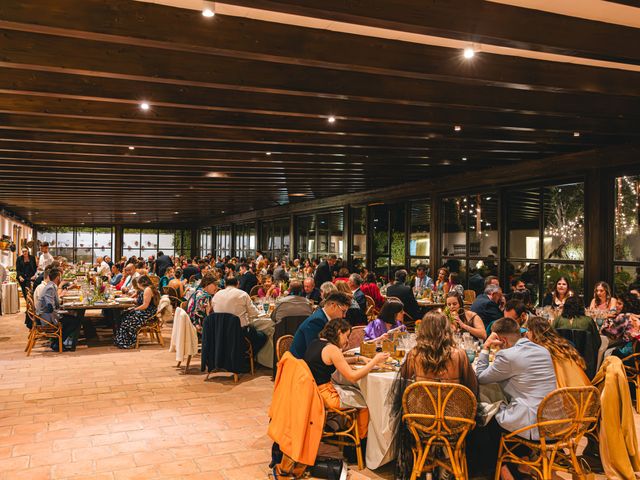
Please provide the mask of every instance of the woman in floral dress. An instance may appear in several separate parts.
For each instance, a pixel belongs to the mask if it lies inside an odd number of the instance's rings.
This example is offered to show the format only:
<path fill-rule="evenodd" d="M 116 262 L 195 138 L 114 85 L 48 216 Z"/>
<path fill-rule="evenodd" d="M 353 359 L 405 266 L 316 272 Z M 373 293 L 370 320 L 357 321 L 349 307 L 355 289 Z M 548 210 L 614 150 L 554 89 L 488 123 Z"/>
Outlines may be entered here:
<path fill-rule="evenodd" d="M 147 275 L 142 275 L 137 279 L 137 283 L 141 290 L 138 294 L 137 299 L 137 307 L 129 310 L 123 314 L 121 323 L 114 337 L 114 343 L 117 347 L 125 349 L 133 347 L 136 343 L 138 329 L 156 314 L 160 296 L 157 289 Z"/>
<path fill-rule="evenodd" d="M 206 274 L 202 279 L 199 287 L 190 298 L 187 305 L 187 312 L 193 324 L 199 332 L 202 330 L 202 324 L 205 317 L 210 313 L 211 301 L 212 296 L 218 291 L 218 283 L 215 277 L 211 274 Z"/>

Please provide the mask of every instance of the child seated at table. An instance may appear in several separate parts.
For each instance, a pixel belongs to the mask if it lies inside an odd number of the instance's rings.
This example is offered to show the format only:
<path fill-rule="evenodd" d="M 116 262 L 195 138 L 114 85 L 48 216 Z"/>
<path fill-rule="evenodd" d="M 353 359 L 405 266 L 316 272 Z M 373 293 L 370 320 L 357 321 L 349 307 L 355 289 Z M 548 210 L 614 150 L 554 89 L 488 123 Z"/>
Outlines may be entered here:
<path fill-rule="evenodd" d="M 404 305 L 399 299 L 389 299 L 383 305 L 377 319 L 372 321 L 366 326 L 365 331 L 364 339 L 368 341 L 374 341 L 379 342 L 387 338 L 389 330 L 407 331 L 403 323 L 404 313 Z"/>

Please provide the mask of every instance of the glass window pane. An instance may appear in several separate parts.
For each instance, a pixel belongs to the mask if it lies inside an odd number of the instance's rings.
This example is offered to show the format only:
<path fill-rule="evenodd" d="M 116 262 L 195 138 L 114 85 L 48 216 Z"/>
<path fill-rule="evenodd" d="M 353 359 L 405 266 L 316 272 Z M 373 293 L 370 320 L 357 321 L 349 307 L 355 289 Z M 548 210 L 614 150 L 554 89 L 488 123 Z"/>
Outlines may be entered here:
<path fill-rule="evenodd" d="M 68 248 L 72 249 L 74 245 L 74 236 L 72 227 L 59 227 L 57 234 L 57 248 Z M 72 255 L 65 258 L 72 259 Z"/>
<path fill-rule="evenodd" d="M 508 193 L 506 197 L 507 217 L 506 227 L 508 232 L 508 256 L 512 258 L 519 258 L 538 259 L 540 255 L 539 247 L 540 205 L 540 189 L 531 189 L 529 190 L 515 190 Z"/>
<path fill-rule="evenodd" d="M 467 217 L 470 207 L 467 197 L 450 197 L 442 199 L 442 210 L 443 216 L 442 223 L 443 227 L 442 238 L 442 252 L 443 256 L 466 256 L 466 243 Z"/>
<path fill-rule="evenodd" d="M 317 231 L 318 253 L 319 255 L 324 256 L 328 253 L 330 249 L 329 240 L 329 214 L 318 214 L 316 218 L 317 218 Z"/>
<path fill-rule="evenodd" d="M 544 187 L 544 258 L 557 259 L 584 260 L 584 183 L 564 185 Z"/>
<path fill-rule="evenodd" d="M 384 205 L 380 205 L 371 207 L 372 230 L 373 248 L 375 257 L 382 255 L 389 255 L 389 218 L 388 207 Z"/>
<path fill-rule="evenodd" d="M 56 254 L 57 256 L 61 256 L 65 258 L 68 262 L 73 262 L 73 258 L 74 250 L 73 248 L 58 248 Z"/>
<path fill-rule="evenodd" d="M 505 293 L 509 293 L 511 290 L 511 280 L 515 278 L 521 279 L 525 284 L 527 289 L 530 293 L 530 297 L 532 304 L 536 305 L 540 303 L 542 299 L 540 298 L 539 271 L 539 264 L 536 262 L 530 262 L 524 261 L 520 262 L 516 261 L 507 262 L 506 268 L 508 285 L 503 285 L 503 289 Z"/>
<path fill-rule="evenodd" d="M 342 209 L 341 211 L 331 212 L 328 216 L 329 228 L 329 253 L 336 254 L 339 258 L 344 256 L 343 234 L 344 222 L 344 215 Z"/>
<path fill-rule="evenodd" d="M 616 178 L 615 183 L 616 194 L 615 213 L 615 260 L 632 261 L 640 262 L 640 233 L 639 229 L 640 209 L 639 205 L 640 193 L 640 176 L 625 176 Z"/>
<path fill-rule="evenodd" d="M 145 229 L 141 230 L 142 235 L 141 240 L 141 245 L 143 249 L 152 250 L 157 249 L 158 245 L 158 230 L 154 229 Z"/>
<path fill-rule="evenodd" d="M 430 226 L 431 218 L 430 205 L 427 200 L 422 202 L 413 202 L 411 205 L 411 220 L 410 231 L 409 256 L 429 257 L 430 253 Z"/>
<path fill-rule="evenodd" d="M 405 225 L 404 208 L 401 206 L 395 205 L 397 206 L 389 206 L 390 212 L 391 240 L 391 265 L 396 266 L 406 266 L 405 251 L 406 253 L 405 240 Z"/>
<path fill-rule="evenodd" d="M 479 194 L 468 197 L 469 212 L 468 216 L 469 230 L 469 256 L 484 257 L 497 257 L 498 253 L 498 201 L 497 194 Z"/>
<path fill-rule="evenodd" d="M 112 252 L 113 246 L 113 239 L 112 230 L 109 226 L 104 228 L 95 228 L 93 240 L 94 244 L 94 249 L 99 249 L 102 253 L 98 254 L 98 256 L 103 255 L 108 255 L 113 258 Z"/>
<path fill-rule="evenodd" d="M 176 237 L 181 235 L 181 230 L 159 230 L 159 245 L 158 249 L 162 250 L 164 254 L 168 254 L 175 249 L 175 245 L 180 243 L 180 239 L 176 241 Z"/>
<path fill-rule="evenodd" d="M 134 256 L 138 256 L 140 253 L 140 229 L 133 229 L 125 228 L 123 234 L 123 253 L 129 257 Z"/>
<path fill-rule="evenodd" d="M 353 249 L 352 254 L 355 264 L 355 259 L 360 259 L 363 264 L 366 258 L 366 244 L 367 240 L 366 219 L 366 207 L 356 207 L 351 209 L 352 223 L 352 241 Z"/>
<path fill-rule="evenodd" d="M 545 294 L 553 290 L 555 284 L 560 277 L 565 277 L 569 280 L 570 286 L 574 293 L 580 295 L 584 294 L 583 275 L 583 264 L 568 264 L 546 263 L 544 266 L 544 280 Z"/>
<path fill-rule="evenodd" d="M 93 246 L 93 232 L 92 228 L 77 228 L 76 231 L 76 247 L 84 249 L 91 249 Z"/>
<path fill-rule="evenodd" d="M 297 218 L 298 240 L 298 256 L 301 258 L 310 258 L 315 256 L 315 247 L 311 240 L 315 241 L 315 233 L 312 229 L 314 224 L 314 216 L 302 216 Z"/>
<path fill-rule="evenodd" d="M 76 251 L 76 257 L 75 261 L 78 262 L 92 263 L 94 262 L 93 251 L 91 248 L 77 248 Z"/>

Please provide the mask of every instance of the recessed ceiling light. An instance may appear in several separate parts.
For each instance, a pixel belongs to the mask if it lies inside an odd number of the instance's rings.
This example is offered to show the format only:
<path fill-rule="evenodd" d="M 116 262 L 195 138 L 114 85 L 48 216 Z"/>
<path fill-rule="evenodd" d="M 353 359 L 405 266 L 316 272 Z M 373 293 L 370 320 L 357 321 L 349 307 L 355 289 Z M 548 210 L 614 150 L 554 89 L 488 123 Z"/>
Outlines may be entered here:
<path fill-rule="evenodd" d="M 467 161 L 467 157 L 462 157 L 462 161 Z"/>
<path fill-rule="evenodd" d="M 131 212 L 132 215 L 137 215 L 137 212 Z"/>
<path fill-rule="evenodd" d="M 451 163 L 452 162 L 446 160 L 442 162 L 442 165 L 450 165 Z"/>
<path fill-rule="evenodd" d="M 455 125 L 454 127 L 454 131 L 459 132 L 463 129 L 462 128 L 460 125 Z"/>
<path fill-rule="evenodd" d="M 329 116 L 328 119 L 327 119 L 329 123 L 334 123 L 336 120 L 335 116 Z"/>
<path fill-rule="evenodd" d="M 266 155 L 269 156 L 271 155 L 271 152 L 266 152 Z"/>
<path fill-rule="evenodd" d="M 220 212 L 224 214 L 226 212 L 223 210 Z"/>
<path fill-rule="evenodd" d="M 215 12 L 211 9 L 210 8 L 206 8 L 202 11 L 202 15 L 205 17 L 210 18 L 215 16 Z"/>
<path fill-rule="evenodd" d="M 144 223 L 152 223 L 150 222 L 152 221 L 148 220 Z"/>
<path fill-rule="evenodd" d="M 140 109 L 144 111 L 148 111 L 150 108 L 150 104 L 147 102 L 142 102 L 140 105 Z"/>
<path fill-rule="evenodd" d="M 580 135 L 580 132 L 576 132 L 578 131 L 574 132 L 573 131 L 573 136 L 576 137 L 580 137 L 581 133 Z"/>
<path fill-rule="evenodd" d="M 180 213 L 177 211 L 172 212 L 177 215 L 178 214 Z"/>
<path fill-rule="evenodd" d="M 135 147 L 133 146 L 129 146 L 128 149 L 131 150 L 135 150 Z"/>
<path fill-rule="evenodd" d="M 466 59 L 470 59 L 474 57 L 475 56 L 475 52 L 472 47 L 468 47 L 464 49 L 463 54 L 464 58 Z"/>
<path fill-rule="evenodd" d="M 292 197 L 303 197 L 307 194 L 303 193 L 290 193 L 289 196 Z"/>
<path fill-rule="evenodd" d="M 206 175 L 206 177 L 211 178 L 223 178 L 228 177 L 228 174 L 223 172 L 208 172 Z"/>

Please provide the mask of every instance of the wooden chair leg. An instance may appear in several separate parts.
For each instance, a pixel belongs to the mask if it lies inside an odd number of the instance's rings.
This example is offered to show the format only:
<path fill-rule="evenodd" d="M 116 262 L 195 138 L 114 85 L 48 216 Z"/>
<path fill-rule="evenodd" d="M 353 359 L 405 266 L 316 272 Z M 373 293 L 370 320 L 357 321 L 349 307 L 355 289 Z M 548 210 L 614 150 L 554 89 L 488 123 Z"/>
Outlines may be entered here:
<path fill-rule="evenodd" d="M 362 453 L 362 448 L 359 430 L 358 429 L 357 417 L 357 413 L 353 415 L 352 420 L 354 423 L 354 433 L 356 440 L 356 445 L 355 445 L 357 461 L 359 470 L 364 470 L 364 463 Z"/>
<path fill-rule="evenodd" d="M 237 385 L 238 381 L 238 377 L 239 378 L 237 373 L 233 373 L 234 384 L 235 382 Z"/>
<path fill-rule="evenodd" d="M 28 356 L 30 356 L 31 351 L 36 341 L 36 337 L 34 334 L 29 340 L 27 347 L 26 354 Z"/>
<path fill-rule="evenodd" d="M 180 368 L 182 361 L 178 361 L 176 367 L 174 368 Z"/>
<path fill-rule="evenodd" d="M 162 336 L 162 332 L 159 330 L 157 330 L 156 333 L 158 340 L 161 346 L 164 347 L 164 340 Z"/>
<path fill-rule="evenodd" d="M 496 468 L 494 478 L 494 480 L 500 480 L 501 475 L 501 471 L 503 459 L 503 441 L 501 437 L 500 443 L 497 460 Z"/>
<path fill-rule="evenodd" d="M 30 330 L 28 337 L 28 340 L 27 345 L 24 351 L 27 352 L 28 348 L 29 350 L 29 346 L 31 343 L 32 339 L 35 334 L 34 329 Z"/>
<path fill-rule="evenodd" d="M 184 373 L 187 374 L 189 367 L 192 356 L 190 355 L 188 355 L 185 367 L 185 369 Z"/>
<path fill-rule="evenodd" d="M 141 332 L 138 332 L 137 336 L 136 334 L 136 339 L 135 348 L 138 349 L 139 347 L 139 339 Z"/>
<path fill-rule="evenodd" d="M 636 412 L 640 414 L 640 375 L 638 375 L 635 380 L 636 392 Z"/>
<path fill-rule="evenodd" d="M 63 348 L 62 333 L 61 328 L 58 332 L 57 337 L 58 335 L 58 345 L 59 353 L 61 353 L 63 352 Z"/>

